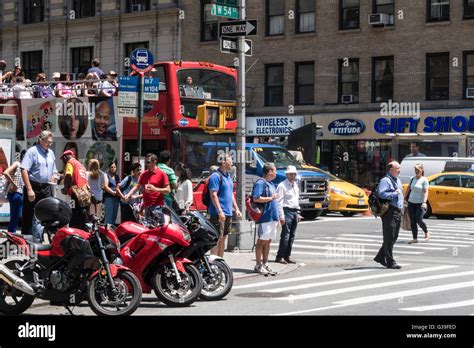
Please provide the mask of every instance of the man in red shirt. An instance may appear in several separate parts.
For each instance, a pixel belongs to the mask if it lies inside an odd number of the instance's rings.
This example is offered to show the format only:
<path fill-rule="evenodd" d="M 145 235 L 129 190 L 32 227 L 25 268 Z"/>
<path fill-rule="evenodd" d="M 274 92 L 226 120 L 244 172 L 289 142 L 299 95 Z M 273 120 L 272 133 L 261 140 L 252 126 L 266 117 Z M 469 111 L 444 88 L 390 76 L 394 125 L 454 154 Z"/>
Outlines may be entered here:
<path fill-rule="evenodd" d="M 73 186 L 77 186 L 84 189 L 89 190 L 87 182 L 87 175 L 85 167 L 74 157 L 75 155 L 72 150 L 66 150 L 61 157 L 65 165 L 64 176 L 64 186 L 62 193 L 70 196 L 73 203 L 71 220 L 69 224 L 70 227 L 77 228 L 85 230 L 86 228 L 85 224 L 86 220 L 86 211 L 89 207 L 81 207 L 72 189 Z"/>
<path fill-rule="evenodd" d="M 129 193 L 125 196 L 125 200 L 127 200 L 138 190 L 142 187 L 143 197 L 143 201 L 142 208 L 150 207 L 163 206 L 164 204 L 164 195 L 170 193 L 170 185 L 166 173 L 157 167 L 158 159 L 155 154 L 150 153 L 145 156 L 145 166 L 146 170 L 141 174 L 137 185 L 132 188 Z"/>

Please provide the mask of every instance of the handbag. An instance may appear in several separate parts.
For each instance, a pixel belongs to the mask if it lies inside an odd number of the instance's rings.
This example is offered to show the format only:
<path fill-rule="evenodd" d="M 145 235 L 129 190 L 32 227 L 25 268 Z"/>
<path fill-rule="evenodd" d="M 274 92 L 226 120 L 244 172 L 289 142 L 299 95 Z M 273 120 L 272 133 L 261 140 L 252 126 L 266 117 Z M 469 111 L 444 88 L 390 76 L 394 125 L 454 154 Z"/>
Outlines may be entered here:
<path fill-rule="evenodd" d="M 77 201 L 80 207 L 83 208 L 89 207 L 91 204 L 91 193 L 89 187 L 85 185 L 81 187 L 75 185 L 71 187 L 74 197 Z"/>
<path fill-rule="evenodd" d="M 402 228 L 405 230 L 411 231 L 411 221 L 409 216 L 408 207 L 406 203 L 404 206 L 404 210 L 402 220 Z"/>

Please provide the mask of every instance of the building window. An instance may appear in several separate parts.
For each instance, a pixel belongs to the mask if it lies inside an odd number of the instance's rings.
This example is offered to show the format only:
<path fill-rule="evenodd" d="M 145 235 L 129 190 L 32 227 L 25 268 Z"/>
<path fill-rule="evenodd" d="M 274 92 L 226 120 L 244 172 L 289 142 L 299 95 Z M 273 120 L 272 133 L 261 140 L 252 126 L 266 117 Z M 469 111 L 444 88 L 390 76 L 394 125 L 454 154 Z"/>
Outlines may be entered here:
<path fill-rule="evenodd" d="M 360 24 L 360 0 L 340 0 L 340 14 L 339 29 L 342 30 L 351 29 L 355 29 L 359 28 Z"/>
<path fill-rule="evenodd" d="M 74 0 L 73 7 L 73 8 L 75 12 L 75 17 L 78 18 L 82 18 L 91 17 L 95 16 L 96 11 L 96 7 L 95 0 Z"/>
<path fill-rule="evenodd" d="M 283 72 L 283 64 L 273 64 L 265 66 L 265 106 L 283 106 L 283 85 L 284 81 Z"/>
<path fill-rule="evenodd" d="M 373 7 L 373 13 L 380 14 L 387 14 L 389 17 L 389 23 L 385 25 L 388 26 L 393 26 L 394 22 L 394 0 L 374 0 Z"/>
<path fill-rule="evenodd" d="M 315 5 L 314 0 L 297 0 L 297 13 L 296 28 L 296 32 L 298 33 L 315 32 Z"/>
<path fill-rule="evenodd" d="M 133 43 L 126 43 L 124 46 L 124 58 L 129 58 L 134 50 L 138 48 L 144 48 L 148 49 L 149 47 L 149 42 L 135 42 Z M 125 68 L 125 70 L 128 74 L 130 72 L 130 68 Z"/>
<path fill-rule="evenodd" d="M 339 84 L 339 102 L 350 103 L 357 103 L 359 100 L 359 59 L 340 59 L 339 62 Z"/>
<path fill-rule="evenodd" d="M 202 0 L 201 3 L 201 41 L 213 41 L 217 40 L 218 36 L 218 24 L 216 16 L 211 15 L 212 5 L 212 0 Z"/>
<path fill-rule="evenodd" d="M 284 23 L 285 15 L 284 0 L 266 0 L 266 36 L 280 35 L 284 35 Z"/>
<path fill-rule="evenodd" d="M 80 47 L 78 48 L 72 48 L 71 52 L 72 60 L 72 73 L 76 74 L 81 73 L 87 74 L 88 69 L 91 67 L 91 63 L 93 58 L 93 47 Z"/>
<path fill-rule="evenodd" d="M 31 51 L 29 52 L 22 52 L 21 55 L 22 68 L 26 78 L 32 81 L 36 81 L 36 74 L 43 72 L 42 61 L 42 51 Z"/>
<path fill-rule="evenodd" d="M 24 0 L 23 2 L 24 20 L 24 24 L 26 24 L 39 23 L 44 21 L 44 1 L 42 0 Z"/>
<path fill-rule="evenodd" d="M 474 19 L 474 0 L 464 0 L 464 19 Z"/>
<path fill-rule="evenodd" d="M 427 12 L 428 10 L 427 19 L 428 22 L 449 21 L 450 17 L 450 0 L 427 0 Z"/>
<path fill-rule="evenodd" d="M 467 93 L 466 89 L 469 88 L 473 89 L 472 95 L 474 95 L 474 51 L 469 51 L 471 52 L 465 52 L 463 61 L 464 63 L 464 84 L 463 82 L 464 88 L 464 93 L 463 93 L 465 98 L 467 97 Z"/>
<path fill-rule="evenodd" d="M 129 0 L 125 3 L 127 3 L 127 13 L 138 12 L 146 11 L 150 10 L 150 0 Z"/>
<path fill-rule="evenodd" d="M 385 102 L 391 99 L 393 100 L 394 72 L 394 57 L 378 57 L 372 59 L 372 101 L 377 103 L 381 102 Z"/>
<path fill-rule="evenodd" d="M 427 93 L 427 100 L 449 100 L 449 53 L 442 53 L 438 54 L 427 54 L 427 85 L 426 89 Z"/>
<path fill-rule="evenodd" d="M 310 105 L 314 104 L 314 62 L 304 62 L 300 63 L 296 63 L 295 84 L 295 105 Z"/>

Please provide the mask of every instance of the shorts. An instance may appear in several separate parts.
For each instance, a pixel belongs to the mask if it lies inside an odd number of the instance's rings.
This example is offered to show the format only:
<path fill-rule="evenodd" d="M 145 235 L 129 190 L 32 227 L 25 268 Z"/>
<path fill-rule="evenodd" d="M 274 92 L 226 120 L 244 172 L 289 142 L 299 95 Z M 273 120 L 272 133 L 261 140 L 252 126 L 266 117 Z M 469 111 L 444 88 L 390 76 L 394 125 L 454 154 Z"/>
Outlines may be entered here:
<path fill-rule="evenodd" d="M 268 222 L 257 224 L 257 228 L 258 238 L 260 240 L 272 240 L 276 238 L 276 234 L 278 225 L 279 225 L 279 221 L 272 221 Z"/>
<path fill-rule="evenodd" d="M 211 223 L 216 229 L 219 232 L 220 236 L 225 236 L 229 234 L 230 232 L 230 228 L 232 221 L 232 217 L 230 216 L 226 216 L 225 221 L 222 225 L 219 220 L 219 216 L 210 216 L 210 221 Z"/>

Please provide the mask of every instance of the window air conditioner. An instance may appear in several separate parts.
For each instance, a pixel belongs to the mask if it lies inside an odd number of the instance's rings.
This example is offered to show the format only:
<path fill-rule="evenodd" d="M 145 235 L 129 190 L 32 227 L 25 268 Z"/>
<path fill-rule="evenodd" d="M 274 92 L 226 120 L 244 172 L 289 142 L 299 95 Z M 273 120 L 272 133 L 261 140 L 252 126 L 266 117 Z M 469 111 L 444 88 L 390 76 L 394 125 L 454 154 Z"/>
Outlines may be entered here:
<path fill-rule="evenodd" d="M 466 98 L 473 99 L 474 99 L 474 88 L 467 88 L 466 91 Z"/>
<path fill-rule="evenodd" d="M 369 25 L 386 25 L 390 24 L 390 17 L 388 14 L 380 13 L 378 14 L 370 14 L 369 17 Z"/>
<path fill-rule="evenodd" d="M 143 11 L 145 10 L 145 6 L 142 4 L 132 4 L 132 12 L 138 12 Z"/>
<path fill-rule="evenodd" d="M 353 95 L 342 95 L 341 100 L 343 101 L 341 102 L 347 104 L 349 103 L 353 103 L 355 99 Z"/>

